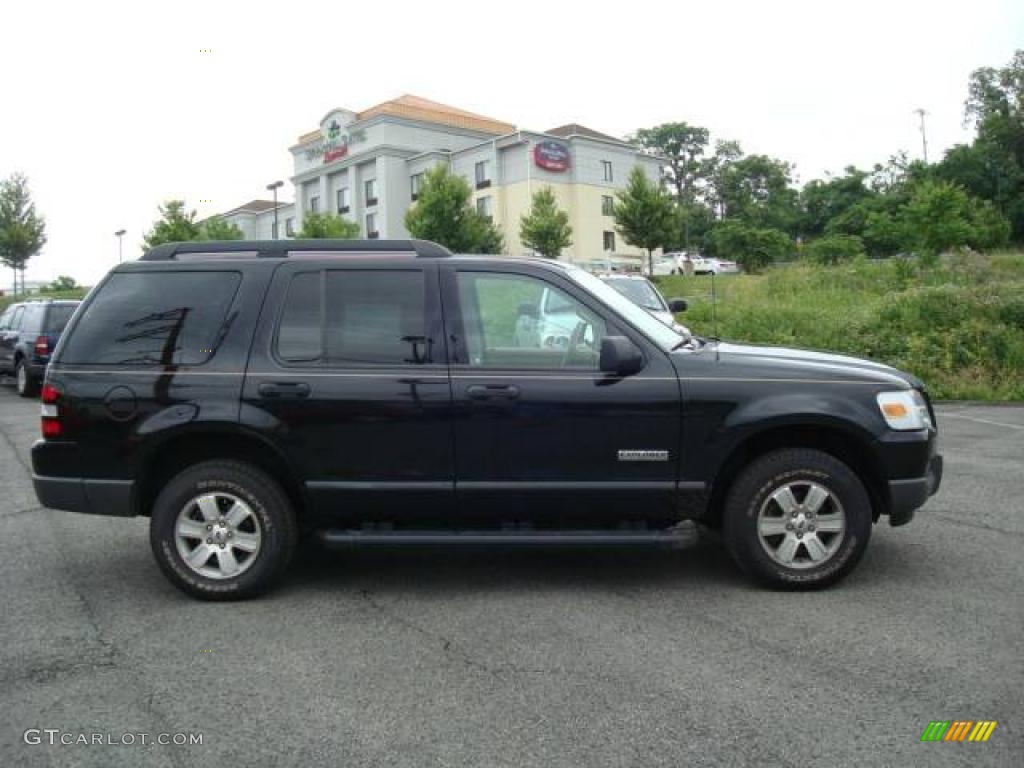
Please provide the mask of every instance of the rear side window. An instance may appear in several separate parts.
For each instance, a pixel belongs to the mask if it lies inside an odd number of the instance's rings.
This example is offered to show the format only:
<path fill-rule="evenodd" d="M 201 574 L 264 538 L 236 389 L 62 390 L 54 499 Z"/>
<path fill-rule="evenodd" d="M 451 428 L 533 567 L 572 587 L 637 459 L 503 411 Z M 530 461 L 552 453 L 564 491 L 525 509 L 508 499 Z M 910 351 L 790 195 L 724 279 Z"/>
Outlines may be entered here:
<path fill-rule="evenodd" d="M 77 305 L 55 305 L 50 307 L 46 317 L 45 326 L 43 330 L 44 333 L 57 334 L 63 332 Z"/>
<path fill-rule="evenodd" d="M 69 364 L 172 365 L 194 365 L 208 361 L 219 341 L 227 314 L 242 277 L 238 272 L 179 272 L 118 273 L 110 277 L 87 307 L 63 347 L 60 362 Z"/>
<path fill-rule="evenodd" d="M 425 278 L 422 270 L 329 270 L 297 274 L 290 285 L 277 336 L 277 354 L 283 360 L 294 363 L 312 362 L 336 366 L 357 365 L 403 365 L 429 362 L 430 352 L 425 330 Z"/>
<path fill-rule="evenodd" d="M 43 316 L 45 312 L 45 306 L 40 304 L 31 304 L 26 306 L 25 312 L 21 324 L 21 330 L 26 333 L 39 333 L 41 330 Z"/>

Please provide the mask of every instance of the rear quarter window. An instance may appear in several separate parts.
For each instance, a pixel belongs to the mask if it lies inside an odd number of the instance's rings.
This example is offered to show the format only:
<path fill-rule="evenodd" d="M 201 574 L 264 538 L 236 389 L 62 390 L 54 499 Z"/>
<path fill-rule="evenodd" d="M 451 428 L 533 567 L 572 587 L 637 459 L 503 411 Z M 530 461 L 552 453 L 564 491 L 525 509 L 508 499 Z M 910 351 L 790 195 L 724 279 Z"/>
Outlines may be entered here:
<path fill-rule="evenodd" d="M 46 317 L 45 326 L 43 330 L 45 333 L 56 334 L 63 332 L 77 305 L 56 305 L 50 307 Z"/>
<path fill-rule="evenodd" d="M 113 274 L 102 286 L 73 328 L 61 351 L 60 362 L 67 364 L 109 365 L 196 365 L 205 362 L 212 356 L 222 334 L 229 309 L 242 279 L 239 272 L 196 271 L 192 272 L 138 272 Z"/>

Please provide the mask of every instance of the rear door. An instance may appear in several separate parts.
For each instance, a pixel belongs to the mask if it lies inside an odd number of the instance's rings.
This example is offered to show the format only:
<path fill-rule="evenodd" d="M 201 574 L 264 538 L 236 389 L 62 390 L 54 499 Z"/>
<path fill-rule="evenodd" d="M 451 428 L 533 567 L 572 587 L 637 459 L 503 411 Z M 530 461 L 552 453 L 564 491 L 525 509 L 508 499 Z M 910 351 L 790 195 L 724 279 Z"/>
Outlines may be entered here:
<path fill-rule="evenodd" d="M 25 305 L 17 305 L 3 315 L 7 319 L 4 326 L 0 331 L 0 368 L 6 371 L 13 371 L 13 353 L 20 336 L 20 329 L 23 321 L 25 310 Z"/>
<path fill-rule="evenodd" d="M 680 431 L 680 395 L 677 377 L 665 354 L 567 278 L 549 270 L 520 265 L 498 266 L 460 262 L 442 265 L 445 311 L 451 339 L 458 501 L 460 513 L 467 517 L 574 525 L 606 524 L 611 520 L 670 517 L 674 514 Z M 598 371 L 600 343 L 605 335 L 626 335 L 641 347 L 647 360 L 643 370 L 629 377 L 611 376 Z"/>
<path fill-rule="evenodd" d="M 275 274 L 251 357 L 244 388 L 243 421 L 264 430 L 282 448 L 304 482 L 315 512 L 327 523 L 374 519 L 423 522 L 444 518 L 451 510 L 454 491 L 451 403 L 444 334 L 441 326 L 437 269 L 431 261 L 411 259 L 395 263 L 343 260 L 317 262 L 294 260 L 282 265 Z"/>

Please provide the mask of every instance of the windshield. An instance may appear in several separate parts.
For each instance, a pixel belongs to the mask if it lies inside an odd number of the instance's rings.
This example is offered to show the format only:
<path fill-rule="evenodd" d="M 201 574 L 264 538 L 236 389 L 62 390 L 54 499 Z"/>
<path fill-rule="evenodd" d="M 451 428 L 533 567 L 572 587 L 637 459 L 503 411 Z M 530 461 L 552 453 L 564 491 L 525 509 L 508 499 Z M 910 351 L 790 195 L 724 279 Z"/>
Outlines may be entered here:
<path fill-rule="evenodd" d="M 639 329 L 650 339 L 667 350 L 671 350 L 680 344 L 679 334 L 600 279 L 578 267 L 567 265 L 566 274 L 573 280 L 602 301 Z"/>
<path fill-rule="evenodd" d="M 661 296 L 653 286 L 645 280 L 626 278 L 608 278 L 603 280 L 624 296 L 645 309 L 653 311 L 667 311 L 668 309 Z"/>

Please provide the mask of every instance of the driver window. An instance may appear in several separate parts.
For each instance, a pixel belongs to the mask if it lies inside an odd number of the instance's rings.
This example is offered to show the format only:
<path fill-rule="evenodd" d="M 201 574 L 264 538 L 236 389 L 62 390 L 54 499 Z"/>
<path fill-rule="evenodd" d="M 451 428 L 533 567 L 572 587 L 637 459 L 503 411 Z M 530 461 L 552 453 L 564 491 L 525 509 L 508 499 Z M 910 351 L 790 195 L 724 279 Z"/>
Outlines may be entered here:
<path fill-rule="evenodd" d="M 552 369 L 568 368 L 597 370 L 601 340 L 606 334 L 606 323 L 597 315 L 563 291 L 542 280 L 524 275 L 489 273 L 458 272 L 457 279 L 470 365 L 474 367 Z"/>

